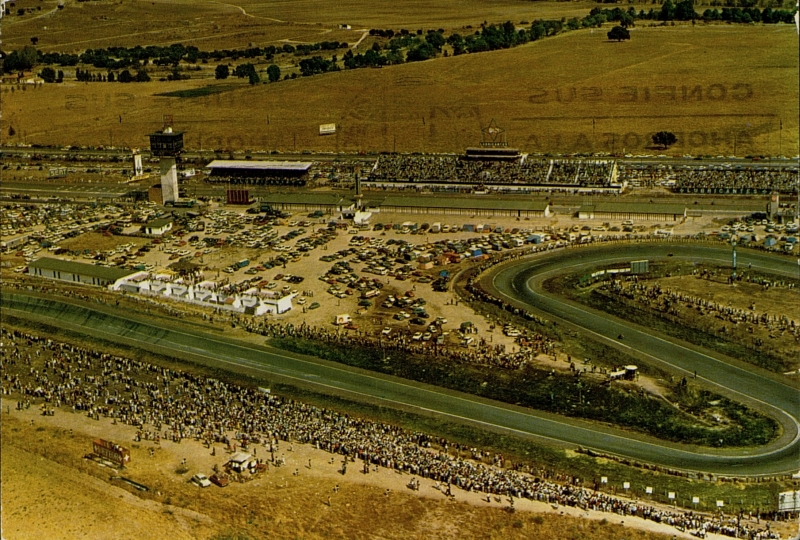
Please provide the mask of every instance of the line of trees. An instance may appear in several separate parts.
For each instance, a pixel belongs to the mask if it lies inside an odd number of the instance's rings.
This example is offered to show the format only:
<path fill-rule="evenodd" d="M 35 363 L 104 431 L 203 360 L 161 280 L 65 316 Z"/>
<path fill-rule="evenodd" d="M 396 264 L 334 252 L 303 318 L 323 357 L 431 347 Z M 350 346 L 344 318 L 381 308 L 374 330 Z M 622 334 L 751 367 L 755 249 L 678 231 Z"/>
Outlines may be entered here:
<path fill-rule="evenodd" d="M 569 29 L 591 26 L 599 26 L 606 22 L 617 22 L 624 27 L 632 26 L 636 20 L 681 21 L 692 21 L 696 20 L 711 21 L 721 21 L 741 23 L 761 22 L 765 24 L 776 24 L 780 23 L 793 24 L 795 10 L 774 10 L 768 7 L 761 10 L 756 7 L 725 7 L 720 11 L 715 8 L 705 10 L 702 15 L 694 11 L 694 4 L 692 0 L 684 0 L 674 3 L 670 0 L 666 0 L 662 5 L 660 10 L 651 9 L 647 12 L 630 7 L 626 11 L 620 8 L 608 9 L 596 7 L 591 10 L 588 16 L 582 19 L 571 19 L 567 24 Z"/>
<path fill-rule="evenodd" d="M 281 46 L 251 47 L 240 49 L 229 49 L 209 51 L 200 51 L 197 47 L 178 44 L 163 46 L 110 47 L 102 49 L 89 49 L 79 54 L 33 51 L 37 54 L 33 63 L 62 66 L 91 65 L 96 68 L 105 69 L 120 69 L 146 65 L 151 62 L 156 65 L 177 67 L 181 61 L 192 64 L 213 60 L 220 61 L 227 58 L 234 60 L 264 58 L 269 61 L 277 54 L 285 53 L 301 56 L 317 51 L 333 51 L 348 47 L 347 42 L 329 41 L 316 43 L 296 45 L 285 44 Z"/>
<path fill-rule="evenodd" d="M 129 70 L 125 69 L 118 73 L 109 70 L 106 74 L 98 73 L 94 73 L 88 70 L 76 69 L 76 79 L 81 82 L 120 82 L 124 83 L 137 82 L 147 82 L 151 81 L 151 77 L 145 69 L 139 69 L 134 74 Z"/>

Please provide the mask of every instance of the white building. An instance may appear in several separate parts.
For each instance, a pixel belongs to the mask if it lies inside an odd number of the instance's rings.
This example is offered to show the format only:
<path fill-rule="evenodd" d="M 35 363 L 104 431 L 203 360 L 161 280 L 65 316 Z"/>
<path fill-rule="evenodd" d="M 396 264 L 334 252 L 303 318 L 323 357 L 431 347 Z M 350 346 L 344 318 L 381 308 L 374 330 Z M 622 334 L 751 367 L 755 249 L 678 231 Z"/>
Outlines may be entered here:
<path fill-rule="evenodd" d="M 292 309 L 293 294 L 282 295 L 273 291 L 252 288 L 240 293 L 230 293 L 213 281 L 205 281 L 198 283 L 185 282 L 183 278 L 175 279 L 173 275 L 165 274 L 158 275 L 142 271 L 129 276 L 115 283 L 111 290 L 122 290 L 130 293 L 162 297 L 211 308 L 258 316 L 269 314 L 279 315 Z"/>
<path fill-rule="evenodd" d="M 153 236 L 161 236 L 172 229 L 172 220 L 165 218 L 153 220 L 147 223 L 144 228 L 145 230 L 145 234 Z"/>

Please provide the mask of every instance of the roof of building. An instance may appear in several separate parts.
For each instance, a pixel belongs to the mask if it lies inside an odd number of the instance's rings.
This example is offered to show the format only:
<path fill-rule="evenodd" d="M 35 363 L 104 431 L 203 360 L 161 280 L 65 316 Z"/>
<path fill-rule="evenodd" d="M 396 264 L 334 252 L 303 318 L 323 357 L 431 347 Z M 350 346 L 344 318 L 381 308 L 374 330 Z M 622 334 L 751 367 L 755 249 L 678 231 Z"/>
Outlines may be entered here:
<path fill-rule="evenodd" d="M 158 131 L 148 134 L 149 137 L 157 136 L 176 137 L 184 134 L 186 132 L 182 131 L 175 131 L 161 130 L 163 131 Z"/>
<path fill-rule="evenodd" d="M 543 211 L 550 205 L 547 201 L 541 201 L 521 199 L 505 199 L 494 197 L 489 198 L 477 197 L 466 198 L 450 197 L 389 196 L 384 199 L 382 206 L 411 207 L 438 208 L 481 209 L 506 210 Z"/>
<path fill-rule="evenodd" d="M 268 204 L 272 203 L 281 204 L 306 204 L 329 205 L 339 205 L 345 201 L 341 196 L 335 194 L 321 193 L 297 193 L 295 194 L 277 193 L 275 194 L 267 194 L 259 197 L 259 202 L 263 204 Z"/>
<path fill-rule="evenodd" d="M 170 224 L 171 224 L 172 220 L 168 218 L 161 218 L 155 219 L 150 221 L 146 223 L 146 227 L 155 229 L 162 228 Z"/>
<path fill-rule="evenodd" d="M 243 452 L 237 452 L 230 457 L 229 461 L 235 463 L 242 463 L 252 459 L 253 456 L 251 454 Z"/>
<path fill-rule="evenodd" d="M 578 209 L 580 213 L 594 212 L 599 213 L 607 212 L 616 213 L 662 214 L 669 215 L 684 215 L 686 211 L 686 206 L 680 204 L 658 203 L 637 203 L 615 202 L 602 202 L 602 203 L 583 205 Z"/>
<path fill-rule="evenodd" d="M 29 268 L 40 268 L 46 270 L 65 272 L 91 277 L 95 277 L 112 281 L 137 273 L 136 270 L 118 268 L 101 266 L 47 257 L 43 257 L 29 263 Z"/>
<path fill-rule="evenodd" d="M 314 164 L 311 162 L 282 161 L 263 161 L 241 160 L 214 160 L 207 165 L 206 168 L 213 169 L 228 169 L 267 170 L 302 171 L 306 171 Z"/>

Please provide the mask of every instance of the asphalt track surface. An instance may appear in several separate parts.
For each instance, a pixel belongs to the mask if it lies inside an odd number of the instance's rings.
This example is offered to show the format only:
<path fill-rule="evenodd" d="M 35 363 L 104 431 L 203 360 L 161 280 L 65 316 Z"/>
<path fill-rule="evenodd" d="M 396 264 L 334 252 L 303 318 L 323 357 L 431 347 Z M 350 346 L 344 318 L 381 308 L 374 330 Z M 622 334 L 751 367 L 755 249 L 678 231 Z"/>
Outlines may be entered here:
<path fill-rule="evenodd" d="M 552 440 L 562 445 L 582 447 L 673 468 L 733 476 L 781 474 L 800 470 L 800 393 L 775 377 L 750 369 L 743 369 L 711 355 L 654 334 L 648 330 L 542 293 L 537 287 L 546 276 L 587 265 L 595 265 L 614 260 L 655 259 L 673 251 L 675 257 L 722 262 L 730 258 L 729 250 L 705 246 L 629 244 L 587 249 L 573 249 L 520 260 L 499 270 L 492 279 L 499 292 L 551 314 L 558 319 L 575 323 L 599 339 L 615 340 L 621 332 L 625 337 L 623 345 L 677 370 L 697 371 L 698 377 L 713 381 L 724 391 L 771 413 L 784 427 L 784 435 L 764 448 L 718 450 L 677 445 L 617 430 L 531 411 L 426 385 L 369 373 L 309 357 L 250 344 L 190 328 L 167 328 L 158 320 L 123 315 L 109 309 L 18 292 L 3 294 L 2 305 L 5 314 L 36 320 L 126 345 L 191 359 L 215 367 L 298 382 L 321 391 L 330 391 L 377 400 L 388 406 L 408 407 L 521 435 Z M 740 253 L 739 263 L 796 276 L 795 262 L 757 254 Z"/>

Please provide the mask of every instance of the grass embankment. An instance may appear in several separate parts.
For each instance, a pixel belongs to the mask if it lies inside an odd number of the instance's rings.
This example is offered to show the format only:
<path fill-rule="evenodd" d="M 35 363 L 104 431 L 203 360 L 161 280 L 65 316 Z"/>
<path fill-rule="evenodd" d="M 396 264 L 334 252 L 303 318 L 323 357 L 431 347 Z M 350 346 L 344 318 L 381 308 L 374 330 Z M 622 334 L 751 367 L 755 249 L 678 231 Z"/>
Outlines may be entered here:
<path fill-rule="evenodd" d="M 84 347 L 92 347 L 112 354 L 144 361 L 201 376 L 213 377 L 229 383 L 250 387 L 256 386 L 269 387 L 277 395 L 360 417 L 393 425 L 409 430 L 433 434 L 468 448 L 477 447 L 492 453 L 502 453 L 512 467 L 514 463 L 539 469 L 550 478 L 561 476 L 578 478 L 583 485 L 604 491 L 623 494 L 622 482 L 631 482 L 630 495 L 666 504 L 672 503 L 667 494 L 675 491 L 677 505 L 690 509 L 693 496 L 701 497 L 696 509 L 714 511 L 716 500 L 725 500 L 729 511 L 756 511 L 772 507 L 779 492 L 787 490 L 790 483 L 768 478 L 758 482 L 719 481 L 710 477 L 697 478 L 693 475 L 677 475 L 659 472 L 657 468 L 587 456 L 553 446 L 536 443 L 529 439 L 492 431 L 448 420 L 441 417 L 387 407 L 287 384 L 266 378 L 259 378 L 198 364 L 175 357 L 162 356 L 47 325 L 6 317 L 3 325 L 9 329 L 16 328 L 72 343 Z M 652 496 L 644 493 L 647 486 L 654 488 Z M 609 484 L 599 484 L 602 476 L 609 478 Z M 454 454 L 460 451 L 452 444 L 449 451 Z"/>
<path fill-rule="evenodd" d="M 769 344 L 759 347 L 744 343 L 729 333 L 722 333 L 714 330 L 725 322 L 715 325 L 705 322 L 699 315 L 676 316 L 663 309 L 655 309 L 612 293 L 599 286 L 590 285 L 583 287 L 579 286 L 582 276 L 571 274 L 548 279 L 542 286 L 550 292 L 562 295 L 591 307 L 608 313 L 625 320 L 637 321 L 638 324 L 679 339 L 723 354 L 776 373 L 783 373 L 796 368 L 796 358 L 778 354 Z M 649 275 L 645 279 L 652 282 L 656 278 L 680 274 L 687 275 L 701 267 L 675 262 L 677 263 L 658 263 L 651 266 Z M 751 271 L 752 277 L 777 279 L 767 274 L 757 274 Z M 705 267 L 712 270 L 721 270 L 715 267 Z"/>
<path fill-rule="evenodd" d="M 775 421 L 748 408 L 707 391 L 679 384 L 670 397 L 678 407 L 643 392 L 600 383 L 528 365 L 516 371 L 459 363 L 442 357 L 432 358 L 395 351 L 385 351 L 319 342 L 300 338 L 274 338 L 270 344 L 289 351 L 310 355 L 345 364 L 522 406 L 573 417 L 598 421 L 638 431 L 668 441 L 707 446 L 754 446 L 766 444 L 777 436 L 779 428 Z M 711 411 L 723 413 L 726 421 L 725 425 L 714 424 L 710 418 Z"/>

